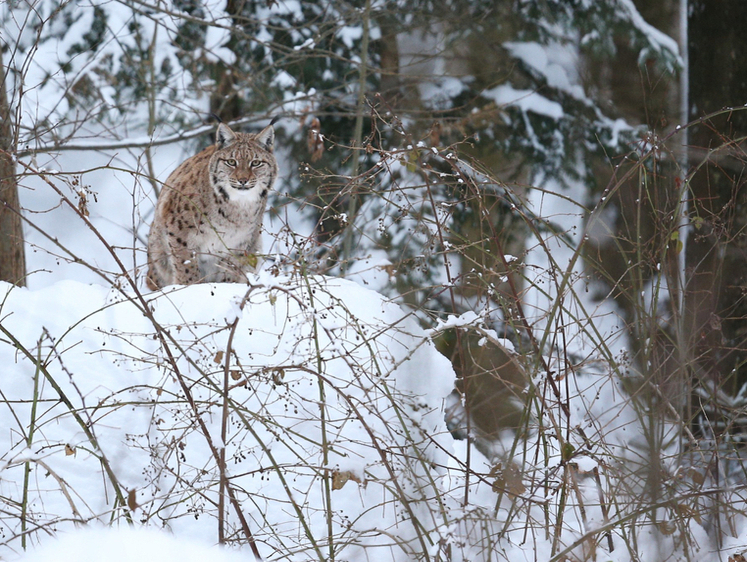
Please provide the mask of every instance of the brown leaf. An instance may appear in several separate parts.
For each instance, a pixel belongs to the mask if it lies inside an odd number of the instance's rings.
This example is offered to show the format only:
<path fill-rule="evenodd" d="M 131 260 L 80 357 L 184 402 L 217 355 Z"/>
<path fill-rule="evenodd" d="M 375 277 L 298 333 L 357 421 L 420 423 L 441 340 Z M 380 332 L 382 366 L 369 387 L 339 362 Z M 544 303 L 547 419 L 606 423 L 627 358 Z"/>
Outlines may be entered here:
<path fill-rule="evenodd" d="M 702 486 L 705 480 L 705 476 L 694 468 L 690 468 L 687 473 L 690 479 L 698 486 Z"/>
<path fill-rule="evenodd" d="M 240 256 L 239 260 L 243 265 L 247 265 L 253 269 L 257 267 L 258 263 L 258 257 L 254 254 L 246 252 Z"/>
<path fill-rule="evenodd" d="M 676 525 L 672 522 L 661 521 L 657 523 L 657 527 L 662 534 L 666 536 L 670 535 L 674 533 L 676 529 Z"/>
<path fill-rule="evenodd" d="M 360 484 L 361 482 L 359 478 L 349 471 L 342 471 L 334 470 L 332 474 L 332 490 L 338 490 L 342 489 L 347 482 L 351 480 Z"/>
<path fill-rule="evenodd" d="M 88 208 L 87 193 L 83 190 L 78 190 L 78 210 L 82 216 L 89 217 L 90 215 Z"/>
<path fill-rule="evenodd" d="M 310 124 L 307 134 L 307 148 L 310 154 L 310 158 L 311 162 L 316 162 L 322 157 L 324 150 L 324 136 L 320 133 L 321 125 L 319 119 L 315 117 Z"/>
<path fill-rule="evenodd" d="M 65 444 L 65 452 L 66 456 L 76 455 L 75 454 L 75 448 L 69 445 L 70 444 Z"/>
<path fill-rule="evenodd" d="M 499 493 L 504 491 L 512 495 L 517 496 L 521 495 L 527 490 L 523 482 L 521 472 L 517 465 L 510 463 L 504 468 L 503 468 L 500 462 L 491 469 L 489 477 L 495 477 L 492 487 L 493 491 Z"/>
<path fill-rule="evenodd" d="M 565 442 L 561 447 L 561 454 L 562 460 L 566 462 L 572 458 L 575 451 L 575 447 L 569 442 Z"/>
<path fill-rule="evenodd" d="M 274 368 L 272 371 L 273 384 L 278 385 L 284 385 L 285 370 L 281 368 Z"/>
<path fill-rule="evenodd" d="M 433 124 L 429 133 L 430 137 L 430 143 L 432 147 L 439 147 L 441 140 L 442 126 L 440 122 L 436 121 Z"/>
<path fill-rule="evenodd" d="M 136 489 L 131 489 L 128 493 L 127 502 L 128 508 L 129 506 L 130 511 L 135 511 L 139 507 L 137 503 Z"/>
<path fill-rule="evenodd" d="M 224 355 L 224 350 L 220 350 L 216 352 L 214 359 L 213 358 L 214 363 L 218 364 L 222 363 Z"/>
<path fill-rule="evenodd" d="M 700 513 L 696 508 L 684 503 L 677 503 L 675 506 L 675 510 L 679 515 L 693 519 L 700 524 L 702 519 L 701 518 Z"/>
<path fill-rule="evenodd" d="M 506 481 L 501 477 L 496 477 L 492 484 L 492 490 L 497 493 L 500 493 L 507 490 Z"/>
<path fill-rule="evenodd" d="M 382 264 L 384 265 L 375 266 L 382 271 L 386 272 L 390 278 L 394 278 L 396 277 L 397 269 L 395 265 L 393 264 Z"/>

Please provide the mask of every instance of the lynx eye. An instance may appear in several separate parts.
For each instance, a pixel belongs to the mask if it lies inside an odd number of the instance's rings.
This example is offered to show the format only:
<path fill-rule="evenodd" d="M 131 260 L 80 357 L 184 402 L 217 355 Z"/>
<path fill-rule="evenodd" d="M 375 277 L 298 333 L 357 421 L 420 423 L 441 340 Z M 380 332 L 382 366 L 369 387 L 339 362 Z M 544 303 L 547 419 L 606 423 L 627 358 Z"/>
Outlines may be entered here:
<path fill-rule="evenodd" d="M 229 167 L 236 167 L 237 165 L 237 161 L 234 159 L 226 159 L 225 162 Z"/>
<path fill-rule="evenodd" d="M 251 166 L 252 168 L 256 168 L 261 166 L 265 163 L 263 161 L 259 160 L 254 160 L 251 162 Z"/>

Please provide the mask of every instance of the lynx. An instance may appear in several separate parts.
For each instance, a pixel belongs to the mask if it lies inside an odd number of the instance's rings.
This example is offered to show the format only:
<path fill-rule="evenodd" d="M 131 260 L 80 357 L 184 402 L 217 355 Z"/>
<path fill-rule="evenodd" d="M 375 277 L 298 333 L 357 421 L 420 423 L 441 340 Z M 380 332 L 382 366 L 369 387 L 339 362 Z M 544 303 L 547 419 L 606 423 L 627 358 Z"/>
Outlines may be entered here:
<path fill-rule="evenodd" d="M 274 130 L 271 124 L 256 135 L 233 132 L 226 124 L 219 124 L 216 134 L 216 143 L 180 164 L 168 177 L 159 196 L 148 240 L 148 265 L 147 286 L 153 290 L 172 284 L 190 284 L 206 282 L 246 282 L 245 271 L 255 269 L 261 250 L 261 228 L 268 195 L 278 173 L 278 167 L 273 152 Z"/>

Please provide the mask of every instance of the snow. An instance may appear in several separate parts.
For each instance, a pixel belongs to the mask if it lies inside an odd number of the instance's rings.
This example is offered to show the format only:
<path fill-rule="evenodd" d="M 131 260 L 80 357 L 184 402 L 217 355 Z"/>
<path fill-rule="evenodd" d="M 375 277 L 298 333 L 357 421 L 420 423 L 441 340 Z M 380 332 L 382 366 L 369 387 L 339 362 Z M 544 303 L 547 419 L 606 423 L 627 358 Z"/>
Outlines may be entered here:
<path fill-rule="evenodd" d="M 512 55 L 543 76 L 549 86 L 565 92 L 579 100 L 588 101 L 580 82 L 577 66 L 578 62 L 578 55 L 574 48 L 568 45 L 564 45 L 558 42 L 553 42 L 549 45 L 544 45 L 534 42 L 509 42 L 502 43 Z"/>
<path fill-rule="evenodd" d="M 560 104 L 550 100 L 538 93 L 528 90 L 519 90 L 508 84 L 502 84 L 483 92 L 483 96 L 494 101 L 498 106 L 516 106 L 524 112 L 532 111 L 531 112 L 557 120 L 561 119 L 564 115 L 564 110 Z"/>
<path fill-rule="evenodd" d="M 437 320 L 437 327 L 432 331 L 435 333 L 456 327 L 466 327 L 475 325 L 484 322 L 484 319 L 473 311 L 468 311 L 458 315 L 449 315 L 446 320 Z"/>
<path fill-rule="evenodd" d="M 215 448 L 225 442 L 228 471 L 252 530 L 266 553 L 295 551 L 291 559 L 306 560 L 315 547 L 304 534 L 298 535 L 299 516 L 316 540 L 324 540 L 330 530 L 323 506 L 332 500 L 332 531 L 341 556 L 355 559 L 365 548 L 396 541 L 402 545 L 391 554 L 393 560 L 405 560 L 416 544 L 420 528 L 399 519 L 397 504 L 408 496 L 410 514 L 426 518 L 416 525 L 428 525 L 428 510 L 418 497 L 428 492 L 431 466 L 446 466 L 451 440 L 444 423 L 443 401 L 453 387 L 455 373 L 412 317 L 375 293 L 349 281 L 322 277 L 276 277 L 264 271 L 247 286 L 226 284 L 170 288 L 143 296 L 73 281 L 62 281 L 37 291 L 2 285 L 2 326 L 15 339 L 0 342 L 0 360 L 6 365 L 0 425 L 9 429 L 0 435 L 0 487 L 3 497 L 21 502 L 17 483 L 28 460 L 33 474 L 28 511 L 36 526 L 53 524 L 59 532 L 72 532 L 71 514 L 78 520 L 103 522 L 128 515 L 128 509 L 115 503 L 113 486 L 135 494 L 137 507 L 130 513 L 138 525 L 165 528 L 176 537 L 197 540 L 206 545 L 216 543 L 217 472 L 207 437 L 193 423 L 184 394 L 188 388 Z M 223 440 L 220 425 L 225 359 L 230 358 L 230 430 Z M 323 480 L 334 470 L 354 475 L 344 488 L 325 494 Z M 7 533 L 18 534 L 19 513 L 2 521 Z M 4 559 L 20 553 L 17 539 L 0 548 Z M 71 537 L 61 544 L 74 550 L 88 539 Z M 33 418 L 30 404 L 36 387 L 38 408 Z M 32 444 L 27 443 L 29 422 L 36 427 Z M 393 476 L 401 480 L 399 491 L 391 490 Z M 95 436 L 97 445 L 81 426 L 84 421 Z M 102 473 L 102 458 L 112 471 Z M 396 453 L 413 448 L 414 456 Z M 45 473 L 55 476 L 41 485 Z M 32 544 L 45 537 L 33 534 Z M 34 365 L 41 356 L 43 370 Z"/>
<path fill-rule="evenodd" d="M 221 61 L 228 66 L 235 61 L 236 56 L 234 52 L 224 46 L 230 40 L 230 33 L 228 28 L 213 26 L 209 26 L 207 29 L 206 45 L 205 52 L 208 59 L 214 62 Z"/>
<path fill-rule="evenodd" d="M 646 38 L 648 43 L 655 49 L 662 51 L 667 51 L 677 56 L 678 65 L 682 67 L 684 63 L 679 55 L 679 46 L 676 40 L 657 29 L 644 20 L 632 0 L 617 0 L 616 7 L 620 17 L 631 22 L 635 28 L 639 30 Z M 646 49 L 642 49 L 640 56 L 639 64 L 643 64 L 648 54 Z"/>
<path fill-rule="evenodd" d="M 139 560 L 157 560 L 161 562 L 203 562 L 208 559 L 214 562 L 246 562 L 246 556 L 239 553 L 208 546 L 188 537 L 178 537 L 159 531 L 123 526 L 116 529 L 93 525 L 87 528 L 60 534 L 57 540 L 49 541 L 43 546 L 32 550 L 22 559 L 26 562 L 79 562 L 83 560 L 94 560 L 105 557 L 108 562 L 131 562 Z"/>
<path fill-rule="evenodd" d="M 394 266 L 387 257 L 386 252 L 374 249 L 368 256 L 364 256 L 354 261 L 350 266 L 346 272 L 346 278 L 378 292 L 384 291 L 395 277 L 395 271 Z M 345 220 L 342 213 L 339 220 Z"/>
<path fill-rule="evenodd" d="M 528 203 L 532 211 L 555 226 L 547 234 L 536 233 L 537 240 L 529 249 L 525 258 L 526 270 L 530 280 L 529 288 L 525 295 L 525 312 L 538 333 L 556 337 L 560 326 L 553 324 L 561 320 L 545 313 L 561 302 L 564 311 L 578 320 L 562 327 L 563 349 L 584 356 L 591 350 L 602 348 L 606 350 L 608 358 L 615 357 L 629 349 L 629 344 L 621 325 L 619 312 L 613 302 L 606 300 L 597 303 L 587 297 L 590 280 L 585 274 L 583 261 L 579 257 L 578 248 L 587 227 L 596 223 L 596 217 L 587 220 L 586 213 L 579 202 L 584 200 L 582 192 L 583 186 L 576 184 L 569 189 L 561 185 L 556 179 L 539 176 L 535 180 L 543 189 L 530 191 Z"/>
<path fill-rule="evenodd" d="M 361 39 L 363 34 L 363 30 L 361 26 L 342 26 L 337 30 L 337 34 L 339 37 L 348 48 L 353 48 L 355 42 Z"/>

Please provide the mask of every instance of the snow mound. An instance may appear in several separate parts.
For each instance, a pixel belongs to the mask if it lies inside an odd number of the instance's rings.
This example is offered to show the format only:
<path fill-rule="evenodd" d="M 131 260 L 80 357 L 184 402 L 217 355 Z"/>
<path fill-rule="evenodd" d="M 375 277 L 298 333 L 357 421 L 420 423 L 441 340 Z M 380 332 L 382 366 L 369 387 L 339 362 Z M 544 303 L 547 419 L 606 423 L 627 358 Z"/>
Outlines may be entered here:
<path fill-rule="evenodd" d="M 92 521 L 164 528 L 178 538 L 188 537 L 209 546 L 219 542 L 219 525 L 226 543 L 245 543 L 248 529 L 264 557 L 297 560 L 329 556 L 351 560 L 368 555 L 381 560 L 404 560 L 426 547 L 425 534 L 436 526 L 430 500 L 439 496 L 438 476 L 448 464 L 452 443 L 443 420 L 443 400 L 454 386 L 454 371 L 413 317 L 375 293 L 345 280 L 318 277 L 275 277 L 265 271 L 249 285 L 221 284 L 174 287 L 144 296 L 68 281 L 35 291 L 0 284 L 0 360 L 4 366 L 0 416 L 0 495 L 10 500 L 0 517 L 0 559 L 20 553 L 24 531 L 28 546 L 49 541 L 48 535 Z"/>
<path fill-rule="evenodd" d="M 76 531 L 72 533 L 61 533 L 59 539 L 45 542 L 44 546 L 32 551 L 23 558 L 24 562 L 79 562 L 83 560 L 97 560 L 105 558 L 109 562 L 128 562 L 148 560 L 156 560 L 160 562 L 204 562 L 208 559 L 212 562 L 246 562 L 247 558 L 238 553 L 207 546 L 196 541 L 184 538 L 177 538 L 165 532 L 159 531 L 124 527 L 117 529 L 95 527 Z"/>

